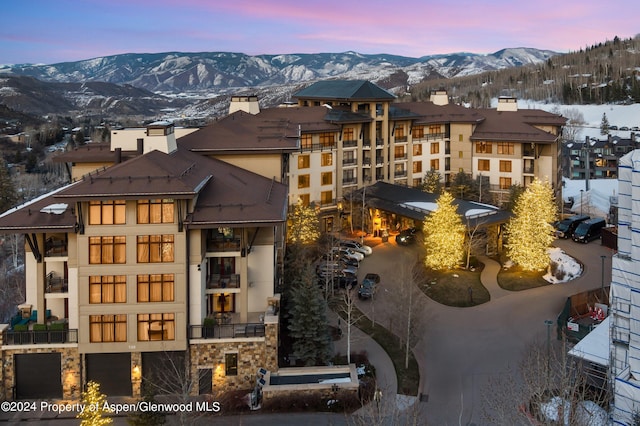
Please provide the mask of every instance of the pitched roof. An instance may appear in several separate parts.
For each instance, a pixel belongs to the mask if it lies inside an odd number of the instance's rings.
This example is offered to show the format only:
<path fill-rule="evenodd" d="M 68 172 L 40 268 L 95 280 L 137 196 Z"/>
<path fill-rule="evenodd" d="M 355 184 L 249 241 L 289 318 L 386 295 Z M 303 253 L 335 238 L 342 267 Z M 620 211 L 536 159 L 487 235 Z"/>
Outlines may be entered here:
<path fill-rule="evenodd" d="M 376 100 L 393 101 L 396 97 L 392 94 L 367 80 L 331 80 L 317 82 L 297 92 L 293 96 L 294 98 L 309 99 L 328 99 L 359 101 L 362 100 L 371 101 Z"/>
<path fill-rule="evenodd" d="M 470 139 L 475 140 L 517 142 L 554 143 L 559 137 L 535 127 L 536 125 L 561 126 L 566 123 L 566 119 L 560 116 L 554 114 L 539 110 L 498 111 L 494 108 L 481 111 L 485 118 L 475 129 Z"/>
<path fill-rule="evenodd" d="M 58 210 L 55 206 L 42 209 L 55 203 L 73 206 L 76 201 L 119 199 L 140 199 L 167 198 L 195 200 L 194 211 L 187 216 L 184 225 L 196 228 L 219 226 L 269 226 L 286 221 L 287 189 L 285 185 L 225 162 L 180 149 L 168 154 L 155 150 L 133 159 L 88 175 L 84 179 L 50 193 L 34 201 L 11 210 L 0 216 L 0 232 L 44 232 L 53 229 L 71 232 L 76 224 L 76 218 L 72 208 L 66 208 L 59 214 L 50 213 Z"/>
<path fill-rule="evenodd" d="M 273 108 L 265 109 L 254 115 L 241 111 L 236 112 L 222 119 L 218 120 L 199 130 L 178 139 L 177 143 L 181 146 L 194 152 L 214 152 L 218 153 L 253 152 L 289 152 L 298 149 L 298 132 L 336 132 L 340 127 L 324 119 L 328 111 L 325 107 L 290 107 L 288 108 Z"/>
<path fill-rule="evenodd" d="M 365 201 L 367 205 L 419 221 L 423 221 L 428 214 L 435 210 L 439 194 L 425 193 L 419 189 L 382 182 L 378 182 L 365 188 Z M 511 214 L 494 206 L 465 200 L 454 199 L 454 203 L 457 207 L 457 212 L 468 220 L 468 226 L 478 225 L 485 226 L 490 224 L 507 222 Z"/>
<path fill-rule="evenodd" d="M 463 123 L 478 123 L 484 120 L 484 116 L 482 114 L 482 110 L 467 108 L 456 104 L 436 105 L 431 102 L 405 102 L 391 104 L 390 109 L 390 119 L 413 119 L 415 124 L 446 123 L 450 122 Z"/>

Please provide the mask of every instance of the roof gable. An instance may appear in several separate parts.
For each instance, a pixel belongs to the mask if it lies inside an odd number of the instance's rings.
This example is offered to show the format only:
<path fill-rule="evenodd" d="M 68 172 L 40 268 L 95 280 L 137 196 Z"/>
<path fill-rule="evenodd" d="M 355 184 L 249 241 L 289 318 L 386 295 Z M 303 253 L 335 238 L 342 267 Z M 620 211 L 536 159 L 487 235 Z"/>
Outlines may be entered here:
<path fill-rule="evenodd" d="M 331 80 L 317 82 L 306 88 L 299 91 L 292 96 L 296 98 L 321 99 L 328 99 L 363 100 L 376 100 L 391 101 L 397 98 L 392 94 L 367 80 Z"/>

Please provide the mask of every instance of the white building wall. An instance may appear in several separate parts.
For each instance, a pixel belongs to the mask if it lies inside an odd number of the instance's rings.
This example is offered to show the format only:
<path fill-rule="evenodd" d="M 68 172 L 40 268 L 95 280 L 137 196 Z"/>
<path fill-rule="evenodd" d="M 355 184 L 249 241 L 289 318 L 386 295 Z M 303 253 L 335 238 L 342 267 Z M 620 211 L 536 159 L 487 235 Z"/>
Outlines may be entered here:
<path fill-rule="evenodd" d="M 252 247 L 248 257 L 248 312 L 264 312 L 267 308 L 267 298 L 274 296 L 274 280 L 273 269 L 275 254 L 275 250 L 273 245 L 257 245 Z"/>
<path fill-rule="evenodd" d="M 614 399 L 612 419 L 615 424 L 631 424 L 633 415 L 640 411 L 640 150 L 636 150 L 621 158 L 619 166 L 618 252 L 612 259 L 612 273 L 611 296 L 612 303 L 611 352 Z"/>

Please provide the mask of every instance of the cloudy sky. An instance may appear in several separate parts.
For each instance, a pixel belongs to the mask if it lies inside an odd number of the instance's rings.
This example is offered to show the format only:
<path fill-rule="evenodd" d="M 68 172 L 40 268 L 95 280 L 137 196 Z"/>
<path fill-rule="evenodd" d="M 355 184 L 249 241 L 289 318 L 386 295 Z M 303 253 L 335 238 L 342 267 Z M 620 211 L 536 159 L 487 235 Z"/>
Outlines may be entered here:
<path fill-rule="evenodd" d="M 563 52 L 574 51 L 615 37 L 630 38 L 640 33 L 640 0 L 538 0 L 532 1 L 510 0 L 321 0 L 7 0 L 2 2 L 0 32 L 0 64 L 65 62 L 123 53 L 230 51 L 251 54 L 309 53 L 355 51 L 362 53 L 386 53 L 413 57 L 456 52 L 491 53 L 506 47 L 532 47 Z"/>

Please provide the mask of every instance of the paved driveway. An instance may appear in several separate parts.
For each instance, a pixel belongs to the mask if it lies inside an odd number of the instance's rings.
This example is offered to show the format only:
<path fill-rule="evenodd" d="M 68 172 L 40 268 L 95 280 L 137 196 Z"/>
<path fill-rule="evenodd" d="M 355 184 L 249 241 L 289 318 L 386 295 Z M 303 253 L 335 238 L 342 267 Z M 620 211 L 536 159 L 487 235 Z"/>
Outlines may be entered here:
<path fill-rule="evenodd" d="M 429 397 L 427 401 L 422 403 L 422 408 L 429 424 L 445 425 L 452 424 L 484 424 L 482 402 L 488 379 L 507 374 L 509 367 L 516 368 L 524 351 L 534 341 L 546 342 L 546 327 L 543 322 L 548 319 L 555 320 L 563 306 L 567 296 L 583 291 L 601 287 L 601 255 L 606 255 L 605 268 L 605 286 L 610 282 L 611 270 L 611 250 L 601 246 L 597 240 L 586 245 L 560 239 L 556 245 L 583 263 L 584 271 L 580 278 L 568 283 L 552 285 L 520 292 L 492 291 L 492 301 L 472 308 L 456 308 L 440 305 L 419 292 L 418 297 L 424 324 L 424 333 L 414 352 L 421 367 L 421 392 Z M 387 327 L 398 327 L 393 321 L 391 313 L 395 310 L 407 307 L 394 305 L 390 293 L 394 291 L 394 282 L 403 259 L 409 256 L 415 258 L 418 247 L 399 247 L 391 240 L 374 247 L 374 253 L 363 261 L 359 273 L 375 272 L 381 275 L 381 286 L 374 301 L 359 301 L 359 307 Z"/>

